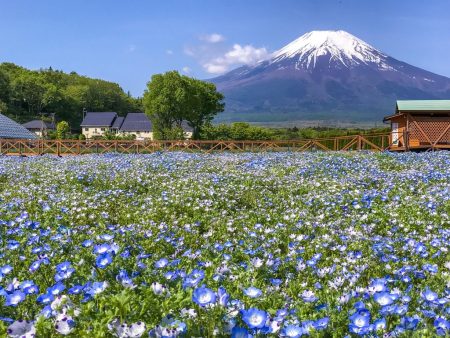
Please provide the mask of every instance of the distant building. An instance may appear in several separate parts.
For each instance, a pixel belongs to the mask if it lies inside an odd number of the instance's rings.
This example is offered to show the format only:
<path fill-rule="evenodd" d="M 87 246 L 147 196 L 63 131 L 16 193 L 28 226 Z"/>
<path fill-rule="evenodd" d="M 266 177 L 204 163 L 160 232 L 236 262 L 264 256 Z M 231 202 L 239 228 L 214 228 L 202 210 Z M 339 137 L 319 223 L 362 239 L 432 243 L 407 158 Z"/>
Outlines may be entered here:
<path fill-rule="evenodd" d="M 5 116 L 0 113 L 0 139 L 36 139 L 37 136 L 18 123 Z"/>
<path fill-rule="evenodd" d="M 398 100 L 396 106 L 396 111 L 394 115 L 385 117 L 383 121 L 391 123 L 390 150 L 399 150 L 401 151 L 415 149 L 450 149 L 450 100 Z"/>
<path fill-rule="evenodd" d="M 153 135 L 152 124 L 148 116 L 144 113 L 128 113 L 125 118 L 119 130 L 119 134 L 126 135 L 135 135 L 136 140 L 144 140 L 146 139 L 153 140 Z"/>
<path fill-rule="evenodd" d="M 193 134 L 193 128 L 188 125 L 186 121 L 183 121 L 181 125 L 182 129 L 183 129 L 185 138 L 190 139 L 192 138 Z"/>
<path fill-rule="evenodd" d="M 88 112 L 81 123 L 82 133 L 87 139 L 104 136 L 108 131 L 116 134 L 125 136 L 134 135 L 137 140 L 153 140 L 153 129 L 152 122 L 145 113 L 137 112 L 129 113 L 124 117 L 119 116 L 114 112 Z M 186 138 L 192 138 L 192 128 L 187 125 L 187 123 L 183 122 L 182 126 Z"/>
<path fill-rule="evenodd" d="M 81 124 L 82 134 L 88 139 L 104 136 L 106 132 L 114 131 L 113 130 L 114 123 L 118 116 L 116 112 L 87 112 Z"/>
<path fill-rule="evenodd" d="M 53 123 L 47 122 L 40 120 L 33 120 L 26 123 L 22 124 L 23 127 L 37 135 L 39 138 L 43 138 L 48 136 L 48 131 L 53 130 L 55 130 L 55 126 Z"/>

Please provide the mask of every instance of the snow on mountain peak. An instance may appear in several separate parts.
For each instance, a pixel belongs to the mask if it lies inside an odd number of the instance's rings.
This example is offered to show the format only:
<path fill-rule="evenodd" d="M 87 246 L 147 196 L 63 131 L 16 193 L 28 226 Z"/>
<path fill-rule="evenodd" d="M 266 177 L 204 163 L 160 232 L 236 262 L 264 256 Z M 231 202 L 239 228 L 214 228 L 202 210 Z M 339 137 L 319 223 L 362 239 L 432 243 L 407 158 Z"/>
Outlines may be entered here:
<path fill-rule="evenodd" d="M 340 30 L 338 31 L 313 31 L 305 34 L 274 53 L 272 56 L 272 62 L 277 62 L 286 59 L 297 59 L 296 68 L 314 68 L 319 57 L 329 55 L 330 59 L 329 62 L 335 62 L 346 67 L 351 67 L 352 65 L 374 63 L 378 64 L 381 68 L 385 67 L 383 60 L 387 57 L 381 52 L 360 39 L 345 31 Z"/>

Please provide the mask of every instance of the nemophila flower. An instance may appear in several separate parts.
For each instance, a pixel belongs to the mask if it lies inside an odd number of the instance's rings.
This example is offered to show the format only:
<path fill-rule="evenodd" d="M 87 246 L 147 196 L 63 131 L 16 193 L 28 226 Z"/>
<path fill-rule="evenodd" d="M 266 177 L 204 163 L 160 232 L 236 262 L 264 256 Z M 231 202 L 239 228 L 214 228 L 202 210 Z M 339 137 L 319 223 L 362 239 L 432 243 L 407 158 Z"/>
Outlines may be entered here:
<path fill-rule="evenodd" d="M 34 272 L 39 268 L 41 264 L 41 260 L 36 260 L 38 261 L 35 261 L 30 265 L 29 270 L 30 272 Z"/>
<path fill-rule="evenodd" d="M 303 301 L 308 302 L 314 302 L 319 299 L 315 296 L 315 295 L 313 291 L 309 290 L 304 290 L 300 296 L 303 300 Z"/>
<path fill-rule="evenodd" d="M 59 282 L 54 285 L 48 288 L 47 289 L 47 293 L 51 294 L 55 296 L 61 293 L 65 288 L 64 284 L 60 282 Z"/>
<path fill-rule="evenodd" d="M 215 303 L 216 299 L 216 295 L 213 291 L 208 288 L 204 287 L 206 286 L 202 286 L 198 288 L 197 288 L 193 291 L 192 298 L 193 301 L 199 305 L 203 307 L 204 307 L 213 303 Z"/>
<path fill-rule="evenodd" d="M 370 330 L 370 313 L 368 310 L 362 309 L 363 310 L 358 310 L 351 316 L 350 317 L 349 331 L 352 333 L 358 334 L 359 335 L 363 335 L 367 334 Z"/>
<path fill-rule="evenodd" d="M 259 289 L 255 287 L 252 286 L 248 288 L 243 290 L 244 294 L 247 296 L 251 298 L 257 298 L 261 296 L 262 295 L 262 291 Z"/>
<path fill-rule="evenodd" d="M 195 269 L 188 275 L 184 278 L 183 283 L 183 288 L 194 287 L 195 287 L 200 284 L 200 282 L 204 279 L 205 275 L 205 274 L 203 270 Z"/>
<path fill-rule="evenodd" d="M 308 334 L 303 327 L 295 325 L 286 325 L 281 331 L 280 335 L 281 337 L 298 338 L 305 334 L 306 335 Z"/>
<path fill-rule="evenodd" d="M 385 318 L 381 318 L 376 320 L 375 320 L 373 324 L 375 332 L 376 331 L 382 331 L 386 330 L 386 320 Z"/>
<path fill-rule="evenodd" d="M 422 296 L 425 301 L 432 302 L 436 301 L 438 298 L 438 294 L 432 291 L 428 288 L 423 291 Z"/>
<path fill-rule="evenodd" d="M 168 259 L 164 258 L 163 258 L 159 259 L 159 260 L 155 262 L 154 266 L 157 268 L 163 268 L 169 264 Z"/>
<path fill-rule="evenodd" d="M 436 332 L 436 334 L 440 336 L 445 336 L 450 333 L 450 321 L 445 319 L 441 317 L 439 317 L 434 320 L 434 324 L 433 322 Z"/>
<path fill-rule="evenodd" d="M 392 304 L 394 300 L 394 297 L 388 292 L 378 292 L 373 295 L 374 299 L 379 305 L 383 306 Z"/>
<path fill-rule="evenodd" d="M 163 337 L 174 338 L 179 337 L 184 335 L 187 330 L 187 327 L 185 323 L 170 316 L 167 316 L 162 320 L 160 325 L 150 331 L 149 334 L 150 337 L 158 338 Z"/>
<path fill-rule="evenodd" d="M 106 252 L 101 254 L 96 257 L 96 266 L 102 269 L 103 269 L 112 263 L 113 259 L 112 255 L 108 252 Z"/>
<path fill-rule="evenodd" d="M 25 294 L 21 291 L 17 290 L 12 293 L 7 295 L 6 297 L 5 306 L 16 306 L 25 299 Z"/>
<path fill-rule="evenodd" d="M 248 332 L 248 330 L 242 327 L 239 327 L 235 326 L 231 331 L 231 338 L 250 338 L 254 337 Z"/>
<path fill-rule="evenodd" d="M 7 333 L 9 337 L 16 338 L 34 338 L 36 334 L 36 330 L 33 321 L 17 320 L 19 321 L 15 321 L 7 328 L 6 333 Z"/>
<path fill-rule="evenodd" d="M 265 324 L 268 317 L 267 313 L 265 311 L 254 308 L 251 308 L 247 310 L 241 310 L 242 318 L 243 321 L 247 324 L 250 329 L 259 329 L 263 328 Z"/>
<path fill-rule="evenodd" d="M 373 290 L 373 292 L 382 292 L 387 291 L 387 283 L 386 279 L 382 278 L 378 278 L 380 279 L 374 279 L 369 286 L 369 290 Z"/>
<path fill-rule="evenodd" d="M 218 298 L 218 303 L 223 306 L 227 306 L 230 295 L 226 292 L 225 288 L 219 286 L 217 294 Z"/>
<path fill-rule="evenodd" d="M 68 293 L 71 294 L 80 294 L 83 290 L 84 287 L 81 285 L 76 285 L 74 286 L 70 288 L 69 287 Z"/>
<path fill-rule="evenodd" d="M 94 246 L 93 253 L 98 255 L 106 253 L 111 251 L 111 245 L 106 243 L 102 243 L 104 244 L 96 245 Z"/>
<path fill-rule="evenodd" d="M 6 246 L 8 250 L 15 250 L 20 247 L 20 243 L 18 241 L 14 240 L 10 240 L 7 242 L 7 246 Z"/>
<path fill-rule="evenodd" d="M 0 268 L 0 272 L 4 275 L 6 275 L 10 273 L 13 269 L 12 266 L 8 265 L 5 265 Z"/>
<path fill-rule="evenodd" d="M 50 305 L 46 305 L 39 314 L 45 318 L 49 318 L 53 316 L 54 315 L 54 311 L 52 309 Z"/>
<path fill-rule="evenodd" d="M 163 285 L 157 282 L 153 282 L 151 285 L 151 288 L 153 292 L 157 295 L 161 295 L 162 294 L 166 291 L 166 287 Z"/>
<path fill-rule="evenodd" d="M 324 329 L 327 328 L 328 325 L 330 320 L 329 317 L 325 317 L 314 321 L 312 325 L 314 329 L 319 331 Z"/>
<path fill-rule="evenodd" d="M 42 294 L 39 296 L 38 296 L 36 300 L 37 302 L 45 305 L 46 304 L 50 304 L 54 299 L 54 295 L 52 293 L 48 292 L 44 294 Z"/>
<path fill-rule="evenodd" d="M 82 244 L 83 247 L 90 247 L 92 246 L 94 242 L 93 241 L 88 239 L 88 240 L 83 241 Z"/>
<path fill-rule="evenodd" d="M 54 326 L 55 329 L 59 334 L 66 335 L 70 334 L 73 330 L 75 326 L 75 322 L 72 317 L 65 314 L 59 314 L 56 318 Z"/>
<path fill-rule="evenodd" d="M 400 321 L 400 327 L 407 330 L 415 330 L 420 321 L 420 317 L 418 317 L 417 315 L 412 317 L 406 316 L 402 317 Z"/>
<path fill-rule="evenodd" d="M 92 296 L 93 296 L 102 292 L 108 287 L 108 283 L 106 282 L 95 282 L 88 286 L 87 286 L 84 288 L 86 293 Z"/>

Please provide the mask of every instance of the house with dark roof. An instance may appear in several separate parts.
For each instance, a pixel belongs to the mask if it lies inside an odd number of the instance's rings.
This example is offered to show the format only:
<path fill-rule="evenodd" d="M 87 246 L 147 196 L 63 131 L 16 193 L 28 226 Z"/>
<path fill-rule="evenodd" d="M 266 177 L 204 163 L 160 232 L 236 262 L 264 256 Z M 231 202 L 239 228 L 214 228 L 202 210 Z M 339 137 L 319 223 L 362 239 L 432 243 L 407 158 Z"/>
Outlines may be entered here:
<path fill-rule="evenodd" d="M 119 134 L 126 135 L 135 135 L 137 141 L 138 140 L 153 139 L 153 130 L 151 121 L 145 113 L 134 112 L 136 113 L 128 113 L 124 119 L 119 131 Z"/>
<path fill-rule="evenodd" d="M 125 117 L 118 116 L 116 112 L 88 112 L 81 123 L 82 133 L 88 139 L 104 136 L 106 132 L 110 132 L 125 136 L 135 135 L 136 140 L 153 140 L 153 128 L 152 123 L 148 116 L 145 113 L 139 112 L 128 113 Z M 183 121 L 182 126 L 186 138 L 192 138 L 192 129 Z"/>
<path fill-rule="evenodd" d="M 43 138 L 47 136 L 48 135 L 48 131 L 56 129 L 54 123 L 42 121 L 43 120 L 33 120 L 26 123 L 22 124 L 23 127 L 37 135 L 39 138 Z"/>
<path fill-rule="evenodd" d="M 117 125 L 115 122 L 117 120 L 118 116 L 116 112 L 87 112 L 81 124 L 82 132 L 86 139 L 90 139 L 94 137 L 99 137 L 104 136 L 106 132 L 111 132 L 114 130 L 118 130 Z"/>
<path fill-rule="evenodd" d="M 36 139 L 37 136 L 18 123 L 5 116 L 0 113 L 0 139 Z"/>

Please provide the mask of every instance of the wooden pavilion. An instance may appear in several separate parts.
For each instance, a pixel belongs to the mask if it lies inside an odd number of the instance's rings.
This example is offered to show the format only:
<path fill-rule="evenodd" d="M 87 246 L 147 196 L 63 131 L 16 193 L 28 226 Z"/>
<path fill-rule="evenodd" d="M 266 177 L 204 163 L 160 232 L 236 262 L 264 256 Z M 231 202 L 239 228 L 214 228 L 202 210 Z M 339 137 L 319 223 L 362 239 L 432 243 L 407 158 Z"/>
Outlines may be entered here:
<path fill-rule="evenodd" d="M 396 110 L 395 114 L 384 118 L 383 122 L 390 122 L 391 126 L 390 145 L 389 149 L 393 151 L 422 150 L 450 149 L 450 100 L 398 100 L 396 106 Z"/>

